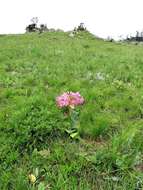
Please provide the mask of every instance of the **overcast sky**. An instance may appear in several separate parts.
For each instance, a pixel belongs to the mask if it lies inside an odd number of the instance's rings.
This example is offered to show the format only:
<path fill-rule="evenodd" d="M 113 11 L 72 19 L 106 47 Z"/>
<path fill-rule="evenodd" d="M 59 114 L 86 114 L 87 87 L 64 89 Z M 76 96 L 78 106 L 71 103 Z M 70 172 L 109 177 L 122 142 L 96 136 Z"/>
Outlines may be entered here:
<path fill-rule="evenodd" d="M 143 27 L 143 0 L 0 0 L 0 33 L 21 33 L 25 32 L 25 27 L 29 24 L 32 17 L 39 17 L 39 23 L 43 23 L 47 24 L 48 28 L 60 28 L 66 30 L 71 30 L 81 22 L 84 22 L 88 30 L 97 35 L 101 37 L 105 37 L 110 36 L 116 38 L 121 35 L 131 34 L 136 32 L 136 30 L 142 31 Z"/>

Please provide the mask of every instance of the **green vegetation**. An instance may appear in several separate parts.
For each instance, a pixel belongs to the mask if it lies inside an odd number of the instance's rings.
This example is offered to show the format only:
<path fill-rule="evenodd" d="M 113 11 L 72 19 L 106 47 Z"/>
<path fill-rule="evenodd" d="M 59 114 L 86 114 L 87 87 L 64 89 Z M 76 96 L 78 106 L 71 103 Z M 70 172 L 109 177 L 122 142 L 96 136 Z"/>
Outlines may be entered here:
<path fill-rule="evenodd" d="M 68 33 L 56 32 L 50 32 L 39 35 L 35 33 L 32 34 L 0 36 L 0 190 L 106 190 L 139 190 L 143 189 L 143 47 L 134 45 L 106 42 L 96 38 L 87 32 L 82 32 L 71 38 Z M 71 139 L 65 131 L 70 125 L 69 119 L 65 117 L 56 105 L 55 98 L 60 94 L 67 91 L 79 92 L 85 99 L 85 104 L 79 108 L 80 112 L 80 140 L 75 139 Z M 28 179 L 29 174 L 33 174 L 36 178 L 36 182 L 33 185 Z"/>

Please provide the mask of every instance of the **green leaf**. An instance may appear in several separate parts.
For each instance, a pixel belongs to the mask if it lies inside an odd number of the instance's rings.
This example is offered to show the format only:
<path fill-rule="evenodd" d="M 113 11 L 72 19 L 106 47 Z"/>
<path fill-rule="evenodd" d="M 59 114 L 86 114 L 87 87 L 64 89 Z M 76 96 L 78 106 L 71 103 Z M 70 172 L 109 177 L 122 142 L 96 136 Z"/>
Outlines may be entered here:
<path fill-rule="evenodd" d="M 65 131 L 69 134 L 75 133 L 77 131 L 74 129 L 66 129 Z"/>
<path fill-rule="evenodd" d="M 38 190 L 45 190 L 45 186 L 44 183 L 40 183 L 38 186 Z"/>
<path fill-rule="evenodd" d="M 35 172 L 35 176 L 38 177 L 39 173 L 38 167 L 37 169 L 36 167 L 34 174 Z"/>
<path fill-rule="evenodd" d="M 77 138 L 78 136 L 78 132 L 73 132 L 75 133 L 71 133 L 70 136 L 72 138 Z"/>

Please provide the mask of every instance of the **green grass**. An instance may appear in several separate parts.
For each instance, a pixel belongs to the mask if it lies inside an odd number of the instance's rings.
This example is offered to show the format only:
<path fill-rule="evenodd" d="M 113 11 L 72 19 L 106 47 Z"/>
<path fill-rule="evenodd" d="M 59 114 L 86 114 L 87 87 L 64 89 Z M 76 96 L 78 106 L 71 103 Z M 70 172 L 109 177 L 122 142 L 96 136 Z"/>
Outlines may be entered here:
<path fill-rule="evenodd" d="M 0 36 L 0 190 L 47 190 L 49 189 L 56 190 L 143 190 L 143 46 L 117 43 L 105 42 L 95 38 L 91 34 L 82 32 L 78 34 L 73 38 L 69 37 L 68 33 L 57 32 L 40 34 L 8 35 Z M 85 104 L 80 108 L 80 140 L 71 140 L 65 131 L 70 125 L 69 121 L 61 112 L 57 107 L 55 101 L 56 96 L 66 91 L 79 91 L 85 99 Z M 32 173 L 37 177 L 37 182 L 33 185 L 28 181 L 28 175 Z"/>

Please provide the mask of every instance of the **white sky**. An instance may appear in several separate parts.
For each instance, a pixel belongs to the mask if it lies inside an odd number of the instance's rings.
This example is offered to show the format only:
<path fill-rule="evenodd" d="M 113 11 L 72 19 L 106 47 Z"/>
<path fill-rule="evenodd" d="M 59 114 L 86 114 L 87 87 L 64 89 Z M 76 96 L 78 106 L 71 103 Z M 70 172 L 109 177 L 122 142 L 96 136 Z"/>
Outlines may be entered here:
<path fill-rule="evenodd" d="M 60 28 L 66 30 L 71 30 L 81 22 L 84 22 L 88 30 L 95 34 L 99 36 L 104 37 L 110 36 L 116 38 L 121 35 L 131 34 L 136 32 L 136 30 L 142 31 L 143 27 L 143 0 L 0 0 L 0 33 L 21 33 L 25 32 L 25 27 L 29 24 L 32 17 L 39 17 L 39 23 L 47 24 L 47 28 Z"/>

